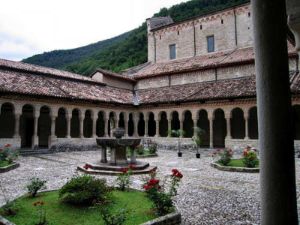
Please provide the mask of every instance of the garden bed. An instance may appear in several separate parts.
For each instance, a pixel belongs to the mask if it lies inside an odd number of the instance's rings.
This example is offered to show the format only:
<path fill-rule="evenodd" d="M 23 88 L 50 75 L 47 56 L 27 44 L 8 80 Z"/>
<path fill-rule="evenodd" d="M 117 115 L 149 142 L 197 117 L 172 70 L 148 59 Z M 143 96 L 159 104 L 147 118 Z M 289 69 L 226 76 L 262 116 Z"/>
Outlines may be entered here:
<path fill-rule="evenodd" d="M 10 163 L 7 161 L 0 161 L 0 173 L 8 172 L 9 171 L 15 169 L 19 167 L 19 163 L 15 163 L 15 162 Z"/>
<path fill-rule="evenodd" d="M 82 207 L 69 205 L 60 202 L 58 196 L 58 191 L 53 191 L 49 192 L 44 192 L 39 194 L 36 198 L 28 197 L 27 195 L 16 199 L 14 203 L 18 213 L 14 216 L 8 216 L 5 218 L 17 225 L 34 224 L 39 220 L 37 210 L 33 204 L 38 201 L 43 201 L 47 219 L 51 225 L 59 225 L 66 224 L 79 225 L 83 224 L 88 225 L 94 225 L 96 221 L 98 225 L 104 224 L 98 207 Z M 108 206 L 110 211 L 115 212 L 124 208 L 128 211 L 127 219 L 125 224 L 130 225 L 140 224 L 157 218 L 152 210 L 152 204 L 144 192 L 130 190 L 126 192 L 116 191 L 112 191 L 112 198 L 114 203 L 110 203 Z"/>
<path fill-rule="evenodd" d="M 238 172 L 256 173 L 260 172 L 259 171 L 259 165 L 253 168 L 246 167 L 243 162 L 243 159 L 231 159 L 228 165 L 224 166 L 217 162 L 211 163 L 211 166 L 219 170 L 225 171 Z"/>

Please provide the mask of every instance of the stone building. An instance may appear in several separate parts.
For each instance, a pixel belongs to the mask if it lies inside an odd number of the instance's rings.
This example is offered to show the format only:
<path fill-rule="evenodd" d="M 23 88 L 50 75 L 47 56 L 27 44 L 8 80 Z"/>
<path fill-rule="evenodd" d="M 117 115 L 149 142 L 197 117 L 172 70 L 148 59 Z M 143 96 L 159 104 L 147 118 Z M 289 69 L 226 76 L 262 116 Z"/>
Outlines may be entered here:
<path fill-rule="evenodd" d="M 10 143 L 15 147 L 27 150 L 47 149 L 60 150 L 93 147 L 95 143 L 95 137 L 109 136 L 111 129 L 117 126 L 124 127 L 127 135 L 153 139 L 160 144 L 175 143 L 176 138 L 168 136 L 169 130 L 184 129 L 183 142 L 190 143 L 196 125 L 206 131 L 202 147 L 223 147 L 242 148 L 247 144 L 257 146 L 258 131 L 257 124 L 256 94 L 252 25 L 250 7 L 249 3 L 174 23 L 171 17 L 163 17 L 147 19 L 148 31 L 148 62 L 118 74 L 98 68 L 89 78 L 68 72 L 8 60 L 0 59 L 0 145 Z M 293 41 L 287 38 L 287 42 L 289 54 L 290 80 L 293 108 L 295 145 L 300 146 L 300 94 L 299 60 Z"/>

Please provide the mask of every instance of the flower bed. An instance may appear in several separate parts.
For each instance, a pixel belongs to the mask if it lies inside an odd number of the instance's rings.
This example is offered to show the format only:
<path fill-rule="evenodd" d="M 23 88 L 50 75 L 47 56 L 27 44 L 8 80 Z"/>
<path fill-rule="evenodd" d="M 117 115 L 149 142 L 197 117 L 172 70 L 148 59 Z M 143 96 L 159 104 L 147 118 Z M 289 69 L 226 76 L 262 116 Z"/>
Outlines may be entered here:
<path fill-rule="evenodd" d="M 3 147 L 5 148 L 0 148 L 0 173 L 6 172 L 16 168 L 20 165 L 19 164 L 14 162 L 14 161 L 17 157 L 18 153 L 17 152 L 12 150 L 10 144 L 7 144 Z"/>
<path fill-rule="evenodd" d="M 241 167 L 225 166 L 218 164 L 220 163 L 215 162 L 210 164 L 212 165 L 211 166 L 219 170 L 225 171 L 236 172 L 242 172 L 253 173 L 257 173 L 259 172 L 259 168 L 258 167 L 254 168 Z"/>
<path fill-rule="evenodd" d="M 9 171 L 15 169 L 19 167 L 19 163 L 11 163 L 5 166 L 1 166 L 0 164 L 0 173 L 8 172 Z"/>

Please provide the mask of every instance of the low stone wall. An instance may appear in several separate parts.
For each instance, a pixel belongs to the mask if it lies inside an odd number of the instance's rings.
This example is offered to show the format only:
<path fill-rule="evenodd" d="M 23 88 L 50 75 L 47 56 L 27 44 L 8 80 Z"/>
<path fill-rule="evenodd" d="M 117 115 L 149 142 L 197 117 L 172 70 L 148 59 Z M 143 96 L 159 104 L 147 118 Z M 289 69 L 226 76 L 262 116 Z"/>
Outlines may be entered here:
<path fill-rule="evenodd" d="M 70 138 L 72 139 L 66 138 L 58 138 L 54 140 L 53 141 L 50 148 L 50 152 L 57 152 L 76 151 L 80 151 L 95 150 L 99 150 L 99 147 L 97 146 L 95 138 Z"/>
<path fill-rule="evenodd" d="M 251 168 L 241 167 L 237 167 L 223 166 L 216 163 L 211 163 L 211 166 L 219 170 L 223 171 L 236 172 L 253 173 L 257 173 L 259 172 L 259 168 Z"/>
<path fill-rule="evenodd" d="M 6 220 L 5 218 L 0 215 L 0 225 L 14 225 L 16 224 L 9 222 L 11 221 Z"/>
<path fill-rule="evenodd" d="M 142 224 L 140 225 L 180 225 L 181 223 L 181 214 L 177 212 L 174 212 L 161 217 L 155 219 Z"/>
<path fill-rule="evenodd" d="M 0 173 L 8 172 L 8 171 L 18 168 L 20 166 L 19 163 L 14 163 L 12 164 L 11 164 L 5 167 L 1 167 L 0 169 Z"/>
<path fill-rule="evenodd" d="M 12 149 L 19 149 L 21 145 L 21 139 L 19 138 L 0 138 L 0 148 L 3 148 L 6 144 L 10 144 Z"/>

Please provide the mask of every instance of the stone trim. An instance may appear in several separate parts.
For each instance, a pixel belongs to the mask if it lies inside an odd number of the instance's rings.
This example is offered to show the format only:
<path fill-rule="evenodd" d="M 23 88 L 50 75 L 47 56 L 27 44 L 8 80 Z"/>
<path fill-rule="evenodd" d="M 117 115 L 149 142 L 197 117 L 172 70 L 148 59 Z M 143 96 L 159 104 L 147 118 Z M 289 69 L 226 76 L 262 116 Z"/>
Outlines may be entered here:
<path fill-rule="evenodd" d="M 180 225 L 181 223 L 181 214 L 178 212 L 175 212 L 168 214 L 147 222 L 140 225 L 166 225 L 164 224 L 173 225 Z"/>
<path fill-rule="evenodd" d="M 15 225 L 15 224 L 9 221 L 0 215 L 0 225 Z"/>
<path fill-rule="evenodd" d="M 253 173 L 259 173 L 260 168 L 250 168 L 240 167 L 236 167 L 222 166 L 216 163 L 211 163 L 211 165 L 212 167 L 222 171 L 234 172 L 238 172 Z"/>
<path fill-rule="evenodd" d="M 18 163 L 13 163 L 5 167 L 0 167 L 0 173 L 8 172 L 9 171 L 17 168 L 21 165 Z"/>

